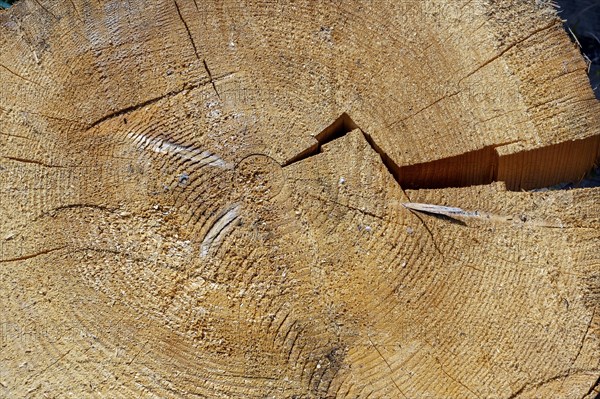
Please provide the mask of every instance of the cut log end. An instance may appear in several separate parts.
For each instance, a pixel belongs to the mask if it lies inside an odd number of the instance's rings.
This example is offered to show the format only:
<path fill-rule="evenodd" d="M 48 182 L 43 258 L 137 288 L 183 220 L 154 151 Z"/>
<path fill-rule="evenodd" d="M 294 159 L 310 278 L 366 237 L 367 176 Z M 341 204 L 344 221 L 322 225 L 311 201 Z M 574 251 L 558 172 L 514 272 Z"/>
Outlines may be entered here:
<path fill-rule="evenodd" d="M 0 16 L 0 243 L 0 397 L 194 397 L 235 398 L 500 397 L 592 397 L 598 385 L 600 349 L 598 291 L 599 189 L 521 192 L 581 177 L 598 159 L 600 114 L 585 75 L 585 64 L 549 8 L 533 1 L 314 2 L 154 1 L 23 0 Z"/>

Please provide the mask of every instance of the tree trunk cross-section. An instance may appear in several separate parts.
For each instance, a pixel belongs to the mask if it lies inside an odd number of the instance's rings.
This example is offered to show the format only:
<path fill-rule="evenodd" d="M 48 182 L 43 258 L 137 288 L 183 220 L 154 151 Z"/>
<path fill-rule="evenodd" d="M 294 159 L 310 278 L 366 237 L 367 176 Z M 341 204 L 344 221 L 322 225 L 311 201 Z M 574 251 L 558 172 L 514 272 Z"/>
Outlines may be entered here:
<path fill-rule="evenodd" d="M 524 191 L 581 178 L 599 158 L 600 109 L 587 80 L 585 62 L 547 3 L 539 0 L 424 1 L 159 1 L 23 0 L 0 15 L 0 397 L 267 398 L 595 398 L 600 391 L 600 188 L 541 192 Z"/>

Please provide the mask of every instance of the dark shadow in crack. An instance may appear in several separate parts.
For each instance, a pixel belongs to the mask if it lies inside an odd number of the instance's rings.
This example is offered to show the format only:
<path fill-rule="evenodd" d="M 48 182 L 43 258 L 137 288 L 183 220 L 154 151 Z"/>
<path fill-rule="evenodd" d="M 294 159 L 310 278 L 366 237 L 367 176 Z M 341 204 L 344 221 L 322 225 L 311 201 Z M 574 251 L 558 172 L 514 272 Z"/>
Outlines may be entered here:
<path fill-rule="evenodd" d="M 314 137 L 316 141 L 313 145 L 287 161 L 282 165 L 283 167 L 288 166 L 320 153 L 322 152 L 322 146 L 328 143 L 344 136 L 351 131 L 357 128 L 356 124 L 352 120 L 347 113 L 342 113 L 334 122 Z"/>
<path fill-rule="evenodd" d="M 400 167 L 399 174 L 399 183 L 406 189 L 461 187 L 488 184 L 498 181 L 505 182 L 507 189 L 513 191 L 529 190 L 561 184 L 563 188 L 593 187 L 593 180 L 588 180 L 585 186 L 572 182 L 580 182 L 594 167 L 600 154 L 600 136 L 593 136 L 586 139 L 564 142 L 535 149 L 506 155 L 499 155 L 497 146 L 490 146 L 455 156 L 428 162 Z"/>

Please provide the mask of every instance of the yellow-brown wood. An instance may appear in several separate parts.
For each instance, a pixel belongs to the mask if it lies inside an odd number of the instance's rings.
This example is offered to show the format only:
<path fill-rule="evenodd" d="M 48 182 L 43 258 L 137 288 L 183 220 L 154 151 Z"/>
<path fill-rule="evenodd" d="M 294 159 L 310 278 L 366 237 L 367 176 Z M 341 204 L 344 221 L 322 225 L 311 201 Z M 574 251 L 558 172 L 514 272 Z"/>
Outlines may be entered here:
<path fill-rule="evenodd" d="M 521 191 L 579 178 L 598 160 L 600 109 L 586 78 L 586 64 L 547 2 L 506 0 L 397 2 L 229 1 L 178 0 L 162 1 L 23 0 L 0 16 L 0 397 L 346 398 L 595 398 L 600 376 L 600 189 L 532 192 Z M 406 202 L 464 209 L 453 217 L 424 213 Z"/>

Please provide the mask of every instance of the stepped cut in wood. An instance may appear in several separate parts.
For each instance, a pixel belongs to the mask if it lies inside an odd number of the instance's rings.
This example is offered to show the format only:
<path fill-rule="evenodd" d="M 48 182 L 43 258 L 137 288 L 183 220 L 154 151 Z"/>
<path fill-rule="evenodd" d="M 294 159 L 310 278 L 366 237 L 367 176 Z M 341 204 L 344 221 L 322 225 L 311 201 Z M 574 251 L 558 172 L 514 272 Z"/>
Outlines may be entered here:
<path fill-rule="evenodd" d="M 570 41 L 549 2 L 537 0 L 310 1 L 114 0 L 23 0 L 0 15 L 0 398 L 595 398 L 600 391 L 600 188 L 535 192 L 525 190 L 581 179 L 599 158 L 600 108 L 587 80 L 586 65 L 576 45 Z"/>

